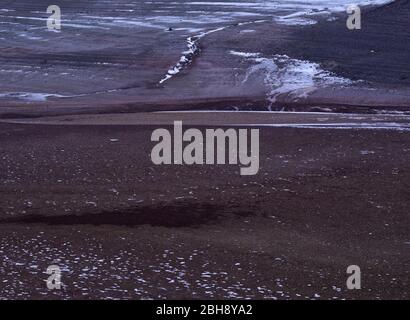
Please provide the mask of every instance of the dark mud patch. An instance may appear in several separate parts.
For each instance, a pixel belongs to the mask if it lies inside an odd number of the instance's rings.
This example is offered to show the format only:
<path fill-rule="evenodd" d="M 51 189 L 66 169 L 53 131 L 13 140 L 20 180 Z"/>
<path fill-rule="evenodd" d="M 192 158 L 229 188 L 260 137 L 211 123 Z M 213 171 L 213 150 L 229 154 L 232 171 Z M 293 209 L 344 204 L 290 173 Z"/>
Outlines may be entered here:
<path fill-rule="evenodd" d="M 179 203 L 175 203 L 171 205 L 164 205 L 153 207 L 149 206 L 143 207 L 135 207 L 123 210 L 103 211 L 100 213 L 87 213 L 79 215 L 71 215 L 49 216 L 37 214 L 18 217 L 14 217 L 0 220 L 0 224 L 36 224 L 59 225 L 103 225 L 126 226 L 130 227 L 144 225 L 158 226 L 174 228 L 189 227 L 198 227 L 201 225 L 212 223 L 222 219 L 249 216 L 256 210 L 251 208 L 246 209 L 232 206 L 224 206 L 208 204 Z"/>
<path fill-rule="evenodd" d="M 353 31 L 346 28 L 347 15 L 343 13 L 338 16 L 338 20 L 330 22 L 324 20 L 317 24 L 296 29 L 295 34 L 287 40 L 284 45 L 286 49 L 284 53 L 294 58 L 316 62 L 338 75 L 354 80 L 364 80 L 371 83 L 379 83 L 395 89 L 399 86 L 403 86 L 407 88 L 410 84 L 410 57 L 408 53 L 410 49 L 409 28 L 410 2 L 406 0 L 398 0 L 385 6 L 364 9 L 362 15 L 362 29 Z M 301 41 L 293 41 L 297 38 Z"/>

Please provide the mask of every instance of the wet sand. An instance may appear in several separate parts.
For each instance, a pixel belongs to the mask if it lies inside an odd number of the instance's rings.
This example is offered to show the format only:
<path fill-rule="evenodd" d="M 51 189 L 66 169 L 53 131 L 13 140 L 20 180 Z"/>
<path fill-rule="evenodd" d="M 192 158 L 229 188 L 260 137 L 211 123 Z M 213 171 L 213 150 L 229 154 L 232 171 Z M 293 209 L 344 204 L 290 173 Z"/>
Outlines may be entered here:
<path fill-rule="evenodd" d="M 406 131 L 410 130 L 410 116 L 408 113 L 398 112 L 395 114 L 352 114 L 321 112 L 312 112 L 238 111 L 201 111 L 178 111 L 126 113 L 106 114 L 95 114 L 56 116 L 48 117 L 5 119 L 0 122 L 7 123 L 25 124 L 78 126 L 79 125 L 93 125 L 97 126 L 102 125 L 136 126 L 147 125 L 173 125 L 175 121 L 182 121 L 183 125 L 194 126 L 219 126 L 223 127 L 242 126 L 297 127 L 327 128 L 325 127 L 354 128 L 393 129 Z"/>
<path fill-rule="evenodd" d="M 407 43 L 408 15 L 410 4 L 406 1 L 398 1 L 388 6 L 363 10 L 363 30 L 350 32 L 345 26 L 346 14 L 336 14 L 337 21 L 320 20 L 316 25 L 296 26 L 279 24 L 272 19 L 272 12 L 267 11 L 228 20 L 205 20 L 196 24 L 160 23 L 152 27 L 135 26 L 136 22 L 124 12 L 110 14 L 112 20 L 96 19 L 96 15 L 108 16 L 96 2 L 92 1 L 86 7 L 74 2 L 66 14 L 80 26 L 67 26 L 60 34 L 38 29 L 45 21 L 17 19 L 31 25 L 25 32 L 17 27 L 11 31 L 26 37 L 6 37 L 0 49 L 0 60 L 3 64 L 0 82 L 4 92 L 59 93 L 61 97 L 49 96 L 46 101 L 23 99 L 12 95 L 1 98 L 0 118 L 80 113 L 121 112 L 201 109 L 283 110 L 302 111 L 327 110 L 341 112 L 374 112 L 378 110 L 408 110 L 410 98 L 408 83 Z M 270 94 L 271 88 L 263 72 L 255 74 L 251 81 L 245 81 L 249 69 L 255 63 L 250 59 L 232 55 L 231 51 L 260 54 L 269 60 L 275 55 L 287 55 L 293 59 L 307 60 L 318 64 L 322 69 L 353 80 L 363 80 L 353 85 L 321 87 L 311 90 L 306 87 L 307 97 L 284 93 L 278 96 L 272 104 Z M 168 69 L 173 67 L 187 48 L 187 37 L 220 28 L 218 32 L 210 33 L 197 41 L 198 51 L 189 65 L 169 81 L 160 84 Z M 2 15 L 16 16 L 47 17 L 40 11 L 43 2 Z M 170 24 L 176 28 L 170 32 L 165 27 Z M 227 9 L 226 14 L 235 14 L 235 10 Z M 93 22 L 99 27 L 92 29 Z"/>
<path fill-rule="evenodd" d="M 410 3 L 405 0 L 398 0 L 388 5 L 363 11 L 362 15 L 362 30 L 349 31 L 346 27 L 346 16 L 341 15 L 341 19 L 330 24 L 324 21 L 314 26 L 307 26 L 297 31 L 297 38 L 302 41 L 286 41 L 286 48 L 292 57 L 319 62 L 338 74 L 353 80 L 363 80 L 393 89 L 408 88 L 410 84 L 410 63 L 407 45 L 409 39 L 408 26 L 408 17 L 410 13 Z"/>
<path fill-rule="evenodd" d="M 400 130 L 346 130 L 261 127 L 261 170 L 257 176 L 241 177 L 238 166 L 154 166 L 149 157 L 152 146 L 150 135 L 157 125 L 53 125 L 2 123 L 0 129 L 2 155 L 1 168 L 0 250 L 2 257 L 0 290 L 2 298 L 123 298 L 127 299 L 158 298 L 210 299 L 215 298 L 298 299 L 409 299 L 409 293 L 409 165 L 410 149 L 409 132 Z M 63 290 L 50 292 L 44 284 L 46 267 L 53 263 L 63 266 Z M 346 267 L 352 264 L 360 265 L 363 273 L 363 290 L 351 291 L 346 290 Z"/>
<path fill-rule="evenodd" d="M 74 18 L 79 14 L 90 15 L 104 11 L 98 1 L 87 1 L 89 6 L 78 11 L 82 1 L 71 1 L 69 14 L 74 14 L 68 32 L 52 34 L 37 30 L 36 19 L 27 31 L 17 23 L 20 18 L 8 18 L 17 26 L 7 32 L 23 35 L 1 40 L 0 52 L 2 89 L 6 92 L 59 92 L 67 97 L 50 97 L 45 101 L 32 101 L 11 95 L 0 99 L 0 277 L 0 298 L 5 299 L 165 299 L 241 299 L 409 299 L 410 227 L 409 220 L 410 154 L 408 68 L 408 45 L 407 36 L 409 1 L 398 1 L 388 7 L 366 10 L 362 32 L 346 32 L 342 14 L 339 21 L 320 21 L 318 25 L 300 27 L 280 25 L 272 21 L 256 22 L 271 17 L 267 14 L 206 23 L 201 28 L 227 28 L 201 38 L 198 44 L 200 50 L 191 64 L 168 82 L 157 84 L 186 50 L 186 36 L 202 31 L 190 29 L 166 31 L 167 25 L 132 32 L 130 25 L 93 29 Z M 175 119 L 202 129 L 215 126 L 243 126 L 261 129 L 260 172 L 257 176 L 241 177 L 237 166 L 154 166 L 150 160 L 152 130 L 171 125 Z M 244 81 L 255 61 L 229 52 L 256 53 L 267 59 L 277 54 L 310 61 L 345 78 L 365 80 L 351 85 L 320 88 L 303 97 L 285 93 L 272 98 L 264 73 L 254 74 L 251 81 Z M 63 268 L 63 290 L 50 292 L 45 285 L 47 265 L 56 264 Z M 150 111 L 191 110 L 268 110 L 321 111 L 326 113 L 305 113 L 221 112 L 154 113 Z M 363 290 L 346 290 L 347 267 L 352 264 L 361 266 Z M 28 11 L 43 10 L 45 1 L 16 5 L 16 12 L 1 15 L 24 16 Z M 120 16 L 124 13 L 104 12 L 108 15 Z"/>

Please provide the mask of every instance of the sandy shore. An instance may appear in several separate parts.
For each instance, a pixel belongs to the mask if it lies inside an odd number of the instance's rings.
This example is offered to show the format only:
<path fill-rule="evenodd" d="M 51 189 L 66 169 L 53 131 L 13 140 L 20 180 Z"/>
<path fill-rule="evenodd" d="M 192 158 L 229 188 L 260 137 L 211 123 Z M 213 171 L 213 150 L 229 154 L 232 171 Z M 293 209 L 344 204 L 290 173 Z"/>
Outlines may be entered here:
<path fill-rule="evenodd" d="M 410 116 L 402 113 L 394 114 L 349 114 L 324 112 L 320 113 L 316 112 L 282 112 L 266 111 L 264 112 L 246 111 L 169 111 L 167 112 L 99 114 L 74 115 L 31 118 L 21 118 L 0 120 L 0 122 L 6 123 L 48 125 L 63 125 L 70 126 L 87 125 L 96 126 L 103 125 L 108 126 L 117 125 L 122 126 L 127 125 L 131 126 L 152 125 L 173 125 L 175 121 L 182 121 L 184 125 L 195 126 L 220 126 L 225 127 L 240 126 L 301 127 L 324 128 L 328 127 L 343 128 L 364 128 L 383 129 L 410 130 Z"/>
<path fill-rule="evenodd" d="M 167 30 L 171 22 L 165 13 L 162 24 L 138 25 L 139 21 L 120 18 L 126 13 L 108 12 L 99 1 L 71 1 L 67 14 L 70 24 L 65 32 L 51 34 L 39 29 L 36 20 L 26 15 L 39 14 L 46 2 L 19 2 L 14 11 L 0 11 L 15 36 L 2 40 L 0 50 L 2 92 L 0 100 L 0 299 L 296 299 L 410 299 L 410 226 L 408 217 L 410 206 L 410 114 L 408 17 L 409 1 L 399 1 L 381 8 L 367 8 L 364 12 L 363 31 L 347 32 L 343 14 L 336 15 L 337 21 L 320 20 L 316 25 L 297 26 L 277 24 L 267 12 L 203 22 L 194 21 L 186 26 L 172 19 L 172 30 Z M 212 127 L 260 128 L 260 170 L 257 176 L 239 176 L 239 166 L 154 166 L 150 158 L 152 130 L 161 127 L 170 128 L 175 119 L 201 130 Z M 219 30 L 198 39 L 198 49 L 191 62 L 169 81 L 158 83 L 187 49 L 187 36 L 211 30 Z M 62 267 L 63 289 L 49 292 L 45 284 L 47 267 L 53 263 Z M 346 287 L 346 270 L 349 265 L 360 265 L 363 290 L 349 291 Z M 92 27 L 96 12 L 113 16 Z M 305 68 L 315 71 L 320 80 L 300 77 Z M 285 91 L 301 79 L 304 87 Z M 307 111 L 305 112 L 259 112 L 269 110 Z M 273 75 L 284 74 L 278 86 Z M 322 80 L 334 85 L 319 86 Z"/>
<path fill-rule="evenodd" d="M 6 39 L 0 51 L 0 60 L 4 64 L 1 75 L 2 91 L 12 93 L 1 98 L 0 117 L 33 116 L 79 113 L 116 112 L 203 109 L 224 109 L 263 110 L 270 109 L 300 111 L 325 110 L 348 112 L 373 112 L 377 110 L 408 110 L 410 98 L 406 38 L 408 23 L 407 15 L 410 5 L 407 1 L 398 1 L 390 5 L 379 8 L 365 9 L 363 15 L 363 30 L 350 32 L 345 26 L 346 14 L 339 14 L 336 21 L 321 21 L 316 25 L 294 26 L 279 24 L 272 20 L 272 13 L 268 12 L 224 22 L 200 24 L 203 31 L 196 31 L 189 28 L 168 32 L 164 25 L 158 28 L 136 29 L 101 24 L 102 29 L 76 28 L 68 27 L 59 34 L 30 31 L 30 36 L 41 40 L 26 39 Z M 348 86 L 334 85 L 316 88 L 308 86 L 301 90 L 308 95 L 285 92 L 276 96 L 273 104 L 270 94 L 273 85 L 266 83 L 266 70 L 253 74 L 251 81 L 245 81 L 250 68 L 256 63 L 251 59 L 231 54 L 231 52 L 256 53 L 267 59 L 273 59 L 274 55 L 286 55 L 293 59 L 315 63 L 324 70 L 354 81 L 363 80 Z M 199 39 L 197 43 L 198 51 L 192 62 L 176 76 L 164 83 L 159 83 L 169 68 L 176 64 L 187 47 L 186 37 L 210 30 L 218 30 Z M 100 8 L 93 1 L 85 11 L 76 1 L 72 5 L 74 18 L 80 16 L 98 15 Z M 51 93 L 43 102 L 36 94 L 31 98 L 18 98 L 18 92 Z M 34 15 L 30 13 L 17 11 L 14 15 Z M 51 96 L 57 92 L 61 97 Z M 18 28 L 12 32 L 22 32 Z M 31 10 L 40 9 L 30 6 Z M 59 46 L 52 45 L 57 41 Z"/>
<path fill-rule="evenodd" d="M 401 130 L 341 130 L 261 127 L 261 170 L 257 176 L 241 177 L 237 166 L 153 166 L 149 156 L 152 146 L 150 135 L 158 125 L 52 125 L 1 123 L 0 128 L 1 149 L 0 250 L 2 257 L 0 290 L 2 298 L 172 298 L 359 299 L 408 299 L 409 271 L 409 196 L 409 133 Z M 44 285 L 45 269 L 53 263 L 63 266 L 63 291 L 50 293 Z M 345 287 L 347 265 L 360 265 L 363 272 L 363 290 L 349 291 Z"/>

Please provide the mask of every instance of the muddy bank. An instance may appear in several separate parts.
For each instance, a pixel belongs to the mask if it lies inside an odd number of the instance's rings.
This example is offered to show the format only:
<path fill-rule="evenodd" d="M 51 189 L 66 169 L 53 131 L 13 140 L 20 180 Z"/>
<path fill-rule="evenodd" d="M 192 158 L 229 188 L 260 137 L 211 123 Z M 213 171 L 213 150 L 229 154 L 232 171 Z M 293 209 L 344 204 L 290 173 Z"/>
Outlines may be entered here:
<path fill-rule="evenodd" d="M 261 170 L 257 176 L 240 177 L 238 166 L 153 166 L 150 159 L 152 126 L 56 126 L 17 124 L 0 124 L 2 159 L 0 163 L 0 211 L 1 223 L 0 252 L 4 262 L 0 266 L 2 298 L 119 298 L 130 299 L 153 298 L 191 298 L 330 299 L 408 299 L 409 271 L 409 167 L 409 132 L 390 130 L 354 130 L 275 128 L 261 128 Z M 52 263 L 63 267 L 63 290 L 49 292 L 44 283 L 46 267 Z M 363 290 L 346 291 L 346 267 L 352 264 L 360 265 L 363 275 Z"/>
<path fill-rule="evenodd" d="M 398 1 L 385 7 L 365 10 L 362 31 L 348 31 L 345 25 L 346 15 L 339 14 L 336 21 L 321 20 L 317 25 L 279 25 L 270 10 L 241 15 L 231 8 L 226 10 L 226 15 L 212 20 L 202 18 L 194 23 L 188 20 L 184 22 L 172 21 L 165 13 L 151 20 L 149 11 L 143 11 L 141 22 L 131 12 L 117 11 L 110 16 L 95 2 L 90 2 L 83 10 L 78 1 L 69 8 L 67 15 L 75 21 L 60 33 L 50 33 L 40 28 L 44 21 L 44 14 L 31 5 L 25 12 L 22 5 L 13 12 L 2 13 L 12 25 L 10 33 L 26 36 L 6 38 L 0 50 L 2 92 L 0 117 L 39 116 L 43 114 L 60 114 L 162 110 L 204 109 L 279 110 L 304 111 L 373 112 L 380 109 L 409 110 L 408 70 L 406 40 L 408 2 Z M 267 61 L 278 55 L 289 55 L 288 67 L 281 70 L 281 78 L 275 80 L 276 73 L 266 74 L 268 69 L 261 68 L 248 77 L 249 69 L 256 65 L 254 60 L 233 53 L 257 53 Z M 343 77 L 352 81 L 365 80 L 351 85 L 332 85 L 314 90 L 320 80 L 311 79 L 312 75 L 303 73 L 310 68 L 317 69 L 316 75 L 332 71 L 335 77 Z M 195 52 L 188 63 L 167 81 L 160 83 L 169 70 L 173 69 L 189 46 L 189 37 L 197 39 Z M 182 7 L 171 14 L 185 16 Z M 302 93 L 293 86 L 302 85 Z M 281 93 L 272 99 L 272 91 Z M 13 16 L 20 16 L 15 24 Z M 39 15 L 40 21 L 31 19 Z M 168 30 L 169 23 L 174 27 Z M 150 21 L 149 25 L 140 23 Z"/>
<path fill-rule="evenodd" d="M 338 14 L 338 20 L 333 22 L 321 21 L 318 25 L 308 26 L 295 30 L 295 36 L 298 40 L 291 39 L 286 41 L 285 50 L 293 57 L 318 62 L 327 69 L 353 80 L 363 80 L 390 88 L 398 89 L 402 87 L 408 88 L 410 84 L 410 56 L 406 53 L 410 52 L 409 38 L 409 27 L 410 3 L 405 0 L 399 0 L 381 7 L 362 10 L 362 29 L 350 31 L 346 27 L 347 14 Z"/>

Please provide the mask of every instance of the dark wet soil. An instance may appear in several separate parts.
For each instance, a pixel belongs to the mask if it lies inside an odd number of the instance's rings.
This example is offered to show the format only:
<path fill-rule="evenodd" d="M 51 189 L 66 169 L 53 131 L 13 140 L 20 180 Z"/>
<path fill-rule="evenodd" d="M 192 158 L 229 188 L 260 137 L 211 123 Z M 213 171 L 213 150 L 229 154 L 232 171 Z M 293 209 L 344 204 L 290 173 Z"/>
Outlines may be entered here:
<path fill-rule="evenodd" d="M 326 69 L 353 80 L 363 80 L 390 86 L 391 88 L 410 87 L 410 56 L 407 54 L 410 50 L 408 46 L 410 38 L 409 29 L 410 2 L 405 0 L 399 0 L 385 6 L 362 11 L 362 30 L 349 30 L 346 26 L 347 14 L 341 14 L 338 21 L 329 22 L 323 21 L 317 25 L 300 28 L 294 36 L 299 40 L 296 42 L 292 37 L 286 41 L 285 50 L 292 57 L 318 62 Z"/>
<path fill-rule="evenodd" d="M 108 212 L 104 211 L 98 213 L 74 215 L 44 216 L 35 214 L 26 216 L 1 219 L 0 224 L 34 224 L 61 225 L 106 225 L 130 227 L 144 225 L 159 226 L 172 228 L 189 227 L 198 227 L 204 224 L 214 223 L 218 220 L 236 217 L 244 217 L 252 213 L 244 208 L 224 207 L 213 204 L 181 202 L 170 205 L 154 206 L 143 206 Z"/>
<path fill-rule="evenodd" d="M 409 299 L 409 257 L 410 141 L 408 132 L 384 130 L 349 130 L 261 128 L 261 170 L 257 176 L 241 177 L 237 166 L 153 166 L 150 162 L 150 137 L 153 127 L 91 126 L 61 126 L 1 124 L 0 129 L 1 160 L 0 165 L 0 253 L 2 258 L 0 290 L 2 298 L 75 298 L 79 299 L 102 298 L 140 299 L 145 298 L 186 298 L 347 299 Z M 63 270 L 63 290 L 49 292 L 44 283 L 46 266 L 57 263 Z M 349 291 L 346 287 L 348 265 L 360 265 L 363 275 L 363 290 Z"/>

